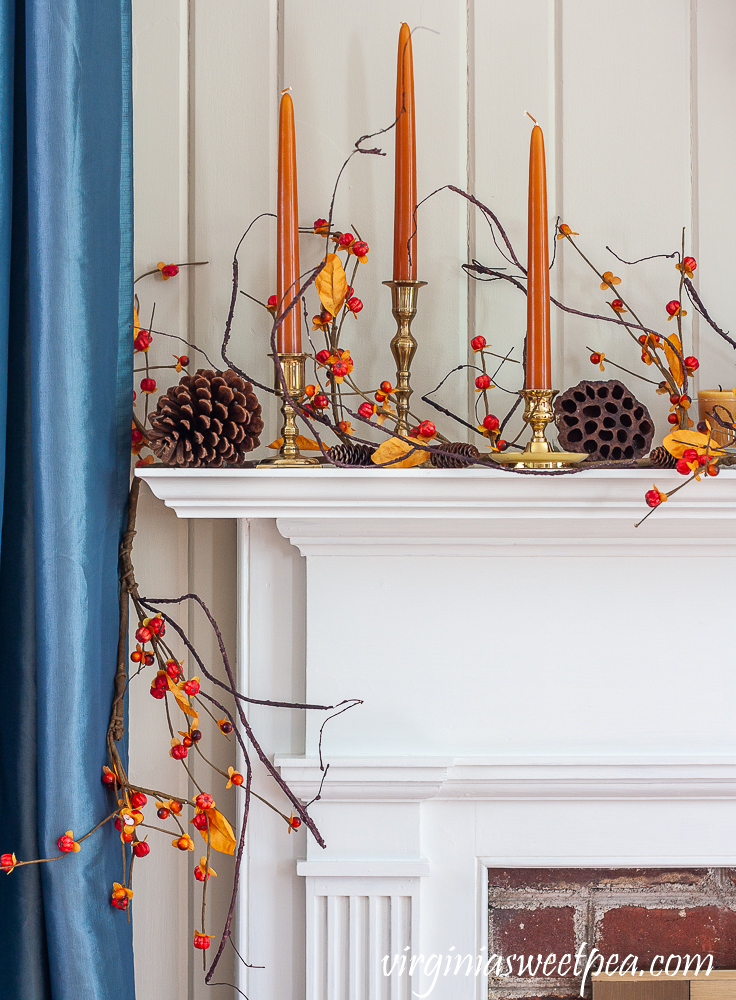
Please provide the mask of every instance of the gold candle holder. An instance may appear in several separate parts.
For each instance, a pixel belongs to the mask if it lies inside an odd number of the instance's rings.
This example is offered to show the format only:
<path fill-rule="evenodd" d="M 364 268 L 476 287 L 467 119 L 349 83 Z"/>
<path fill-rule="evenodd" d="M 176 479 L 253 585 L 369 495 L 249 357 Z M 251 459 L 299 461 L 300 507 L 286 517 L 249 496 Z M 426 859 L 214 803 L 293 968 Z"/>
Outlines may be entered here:
<path fill-rule="evenodd" d="M 540 469 L 561 469 L 580 463 L 588 457 L 586 453 L 572 453 L 553 450 L 546 438 L 545 428 L 554 421 L 553 399 L 559 390 L 547 389 L 524 389 L 518 394 L 525 400 L 524 421 L 532 427 L 532 437 L 522 453 L 494 452 L 490 456 L 496 463 L 513 465 L 517 468 Z"/>
<path fill-rule="evenodd" d="M 283 420 L 281 430 L 282 444 L 277 457 L 261 461 L 257 468 L 283 468 L 318 467 L 322 464 L 318 458 L 302 456 L 296 443 L 298 432 L 296 421 L 296 412 L 289 399 L 299 404 L 305 395 L 305 367 L 306 355 L 302 353 L 279 353 L 274 360 L 275 374 L 275 390 L 282 399 L 281 412 Z M 283 376 L 287 389 L 285 396 L 279 372 L 279 362 L 283 372 Z"/>
<path fill-rule="evenodd" d="M 410 367 L 418 344 L 411 332 L 411 325 L 417 311 L 418 290 L 428 283 L 409 279 L 386 281 L 382 283 L 391 288 L 392 304 L 392 312 L 397 324 L 397 331 L 390 344 L 391 349 L 397 368 L 397 383 L 393 393 L 397 402 L 397 419 L 395 431 L 397 435 L 407 436 L 409 431 L 408 413 L 409 409 L 409 399 L 412 393 L 410 385 Z"/>

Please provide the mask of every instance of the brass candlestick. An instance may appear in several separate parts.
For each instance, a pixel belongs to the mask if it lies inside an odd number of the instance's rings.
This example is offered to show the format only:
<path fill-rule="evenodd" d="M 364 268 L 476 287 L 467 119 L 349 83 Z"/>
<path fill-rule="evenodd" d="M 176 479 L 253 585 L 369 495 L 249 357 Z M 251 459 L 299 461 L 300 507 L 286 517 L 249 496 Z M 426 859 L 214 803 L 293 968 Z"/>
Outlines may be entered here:
<path fill-rule="evenodd" d="M 542 469 L 559 469 L 580 463 L 588 457 L 586 453 L 577 453 L 554 451 L 545 437 L 545 427 L 554 421 L 552 401 L 558 390 L 548 389 L 524 389 L 519 392 L 525 403 L 524 421 L 532 427 L 532 436 L 523 453 L 493 452 L 490 457 L 499 464 L 513 464 L 517 468 Z"/>
<path fill-rule="evenodd" d="M 262 460 L 257 467 L 277 468 L 320 467 L 320 459 L 306 457 L 301 454 L 296 443 L 298 431 L 296 421 L 296 411 L 289 403 L 284 394 L 279 372 L 279 361 L 282 369 L 288 397 L 298 403 L 305 397 L 305 365 L 306 355 L 302 353 L 279 353 L 274 361 L 275 373 L 275 390 L 282 399 L 281 412 L 283 420 L 281 431 L 282 445 L 276 458 Z"/>
<path fill-rule="evenodd" d="M 390 344 L 391 349 L 397 368 L 397 383 L 394 392 L 397 402 L 397 419 L 395 433 L 400 436 L 407 436 L 409 431 L 408 413 L 409 409 L 409 399 L 412 392 L 410 385 L 410 367 L 418 344 L 411 332 L 411 325 L 417 311 L 418 290 L 428 283 L 422 281 L 408 280 L 394 280 L 382 282 L 391 288 L 392 302 L 392 312 L 397 324 L 397 331 Z"/>

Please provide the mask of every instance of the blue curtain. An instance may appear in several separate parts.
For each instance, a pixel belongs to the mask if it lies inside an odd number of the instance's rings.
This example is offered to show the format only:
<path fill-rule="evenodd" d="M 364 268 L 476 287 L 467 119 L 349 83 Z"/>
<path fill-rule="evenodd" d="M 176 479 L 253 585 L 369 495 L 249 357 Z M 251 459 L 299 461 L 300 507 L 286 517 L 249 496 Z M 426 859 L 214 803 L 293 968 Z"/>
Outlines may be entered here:
<path fill-rule="evenodd" d="M 0 545 L 0 853 L 13 852 L 22 860 L 57 854 L 56 841 L 68 828 L 81 836 L 112 810 L 100 780 L 116 659 L 117 627 L 117 553 L 127 492 L 132 394 L 132 209 L 130 0 L 0 0 L 0 502 L 3 506 Z M 0 998 L 15 1000 L 133 1000 L 132 939 L 126 915 L 110 907 L 112 882 L 121 878 L 121 844 L 110 823 L 82 844 L 82 851 L 55 862 L 0 873 Z"/>

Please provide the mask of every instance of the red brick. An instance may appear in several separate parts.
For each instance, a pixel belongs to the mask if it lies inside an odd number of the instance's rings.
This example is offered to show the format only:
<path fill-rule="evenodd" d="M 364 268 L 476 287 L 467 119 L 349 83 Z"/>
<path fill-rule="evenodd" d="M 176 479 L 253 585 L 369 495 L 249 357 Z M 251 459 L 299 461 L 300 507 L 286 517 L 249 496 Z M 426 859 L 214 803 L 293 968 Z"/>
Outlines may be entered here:
<path fill-rule="evenodd" d="M 606 956 L 616 953 L 622 958 L 629 953 L 637 955 L 641 963 L 650 963 L 655 955 L 664 955 L 665 961 L 670 954 L 714 954 L 714 968 L 736 968 L 736 911 L 714 906 L 702 906 L 689 908 L 655 909 L 640 907 L 619 907 L 606 912 L 600 925 L 596 945 L 601 953 Z"/>
<path fill-rule="evenodd" d="M 709 874 L 708 868 L 653 869 L 649 868 L 525 868 L 509 869 L 493 868 L 488 870 L 489 886 L 512 889 L 538 889 L 561 890 L 585 887 L 594 888 L 642 888 L 650 886 L 670 884 L 683 885 L 696 885 L 705 881 Z M 734 870 L 734 881 L 736 881 L 736 870 Z"/>
<path fill-rule="evenodd" d="M 574 907 L 540 907 L 536 909 L 498 908 L 491 909 L 493 951 L 507 958 L 514 954 L 528 956 L 535 955 L 534 969 L 537 955 L 542 954 L 543 960 L 553 952 L 559 958 L 566 953 L 575 954 Z M 513 961 L 514 974 L 518 976 L 519 964 Z M 528 978 L 528 965 L 524 977 Z"/>

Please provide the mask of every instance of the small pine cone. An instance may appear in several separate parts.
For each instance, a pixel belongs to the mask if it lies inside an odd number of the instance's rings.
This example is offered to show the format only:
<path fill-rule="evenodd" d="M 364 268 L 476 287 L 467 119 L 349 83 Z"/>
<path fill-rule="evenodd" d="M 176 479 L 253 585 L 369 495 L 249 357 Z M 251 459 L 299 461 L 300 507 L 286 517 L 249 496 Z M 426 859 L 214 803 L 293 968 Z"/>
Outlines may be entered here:
<path fill-rule="evenodd" d="M 672 469 L 676 467 L 677 461 L 674 456 L 669 453 L 663 446 L 657 446 L 650 452 L 649 457 L 652 467 L 663 469 Z"/>
<path fill-rule="evenodd" d="M 451 456 L 432 453 L 430 459 L 430 465 L 435 468 L 444 469 L 455 469 L 464 468 L 472 464 L 467 459 L 478 459 L 481 455 L 474 445 L 464 442 L 451 442 L 446 444 L 437 443 L 437 447 L 441 448 L 445 452 L 450 452 Z"/>
<path fill-rule="evenodd" d="M 151 417 L 151 426 L 148 435 L 153 452 L 163 463 L 185 467 L 220 467 L 225 464 L 242 465 L 247 454 L 260 444 L 259 435 L 263 428 L 260 405 L 251 385 L 230 369 L 223 372 L 201 369 L 193 375 L 184 375 L 179 382 L 159 398 L 157 408 Z"/>
<path fill-rule="evenodd" d="M 368 445 L 353 443 L 346 444 L 343 443 L 332 446 L 327 452 L 327 458 L 350 466 L 359 467 L 367 467 L 372 466 L 371 456 L 375 450 L 375 447 Z"/>

